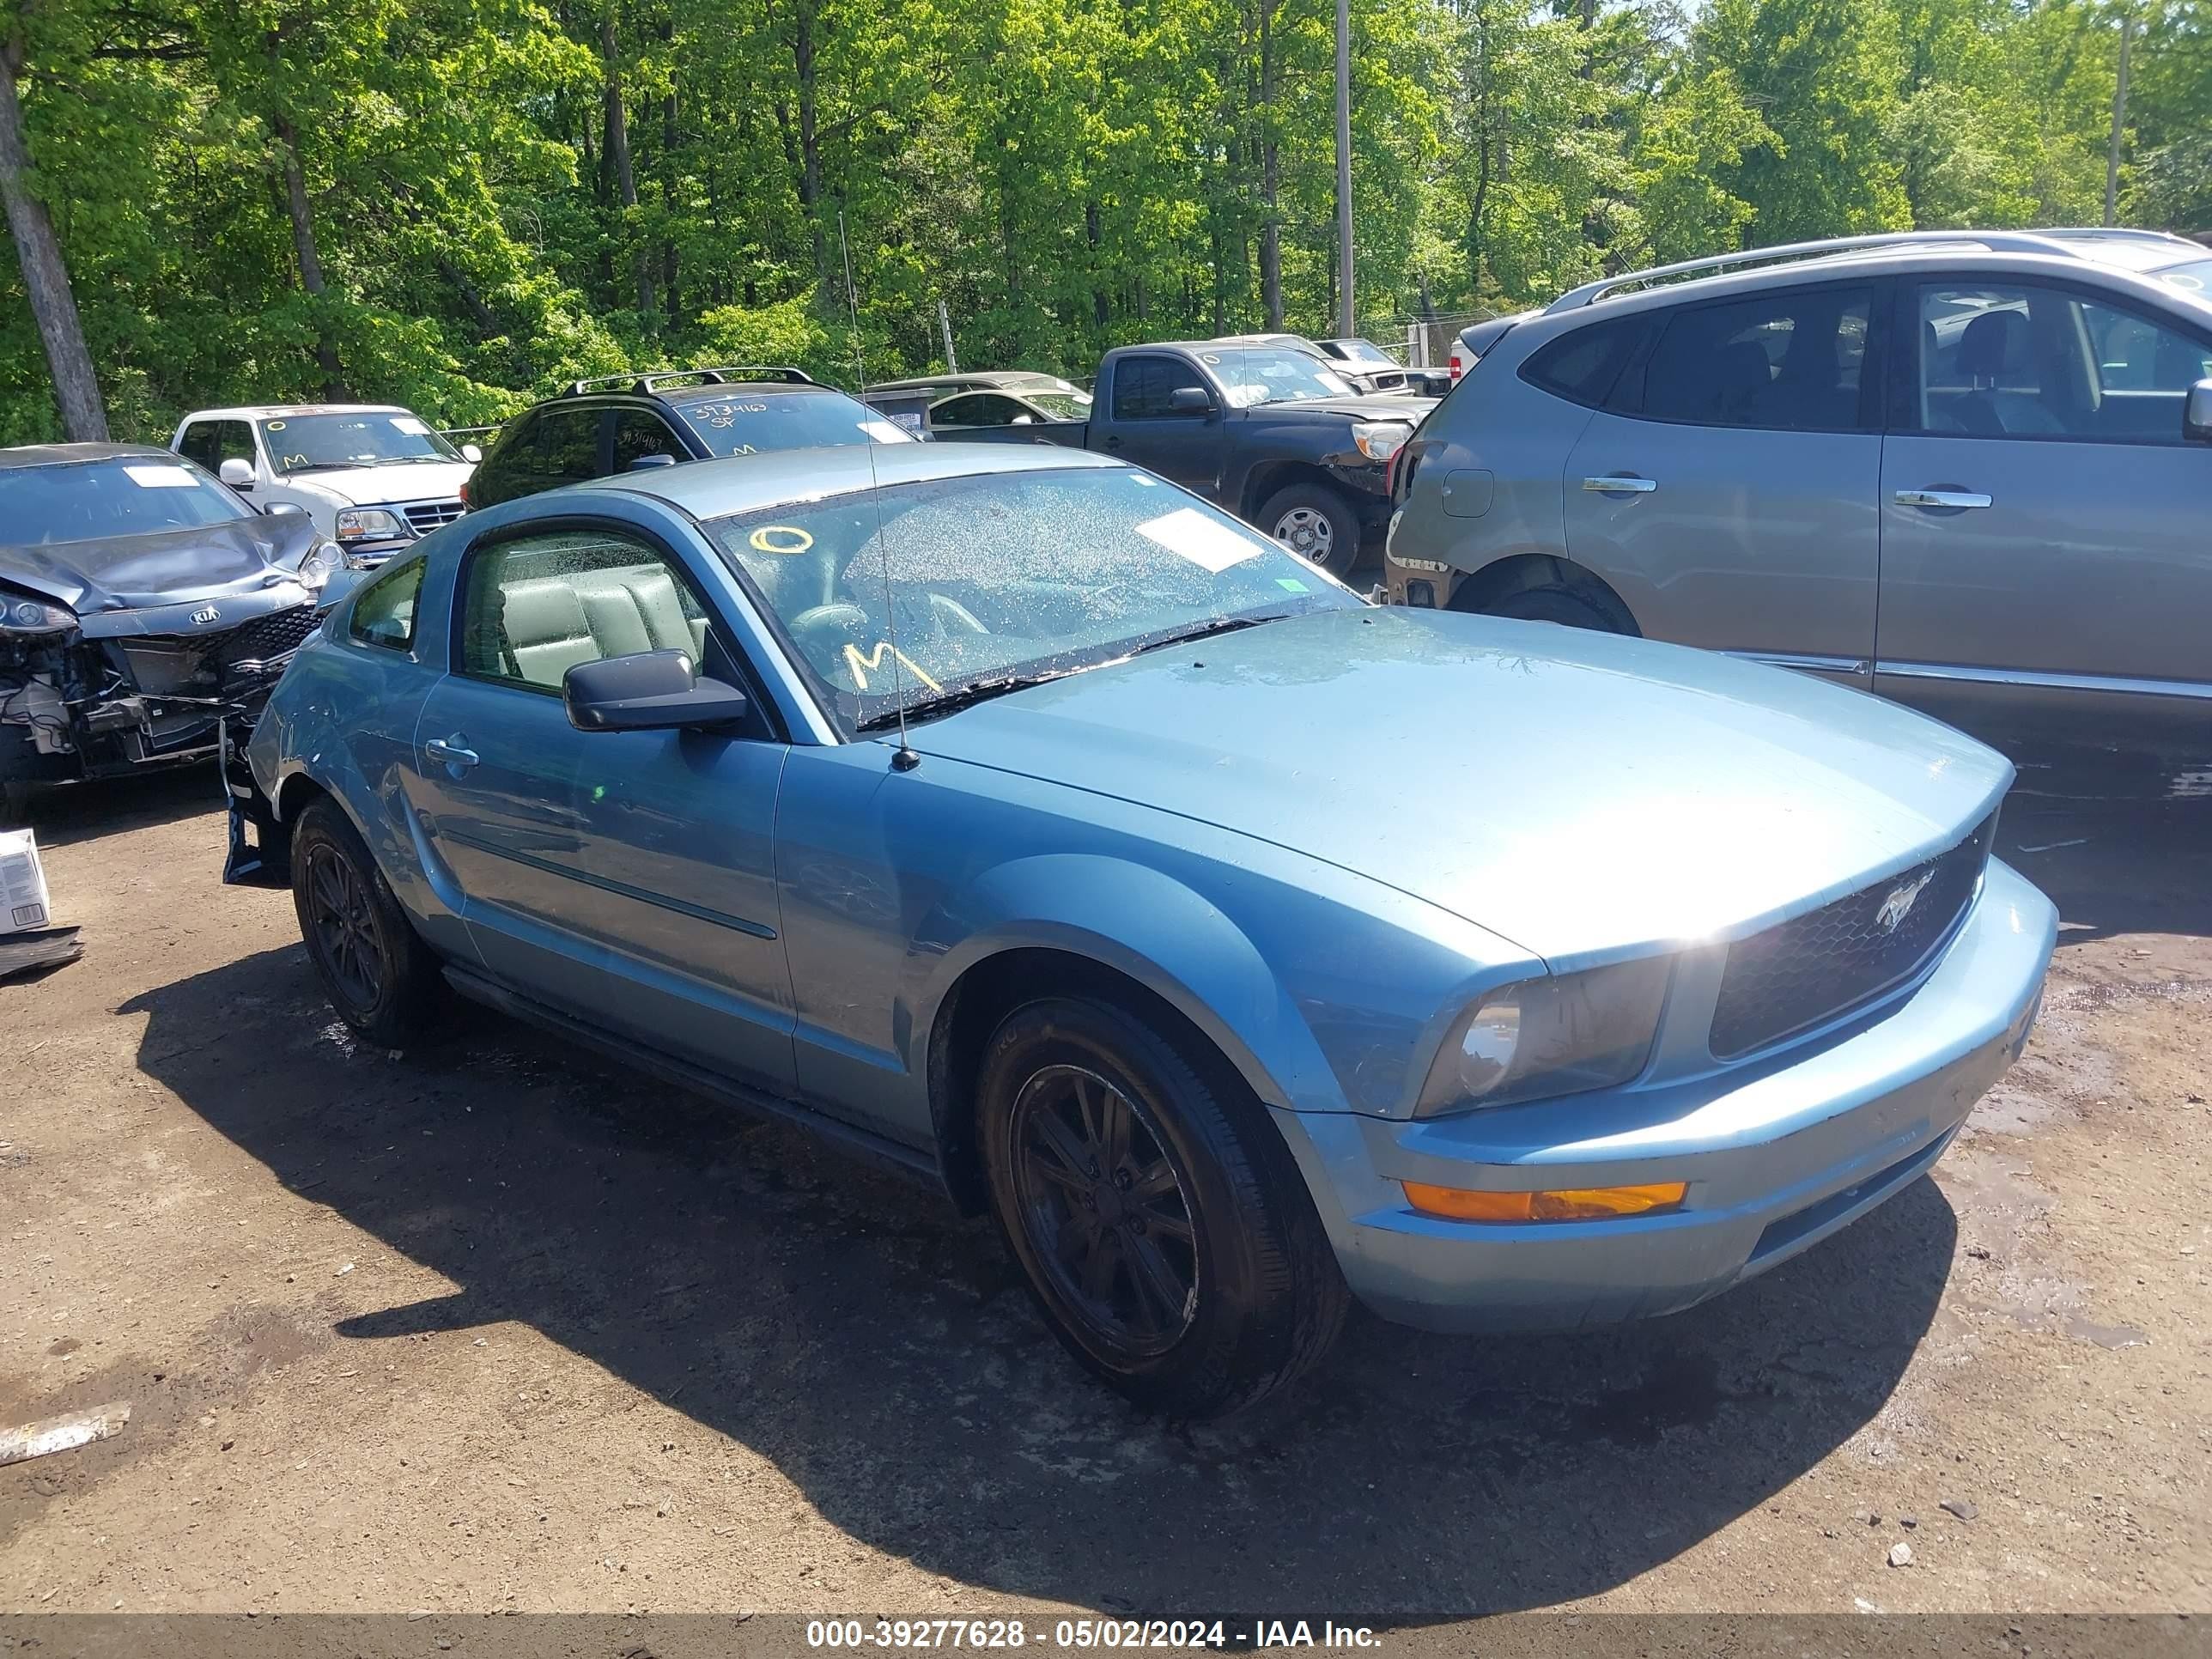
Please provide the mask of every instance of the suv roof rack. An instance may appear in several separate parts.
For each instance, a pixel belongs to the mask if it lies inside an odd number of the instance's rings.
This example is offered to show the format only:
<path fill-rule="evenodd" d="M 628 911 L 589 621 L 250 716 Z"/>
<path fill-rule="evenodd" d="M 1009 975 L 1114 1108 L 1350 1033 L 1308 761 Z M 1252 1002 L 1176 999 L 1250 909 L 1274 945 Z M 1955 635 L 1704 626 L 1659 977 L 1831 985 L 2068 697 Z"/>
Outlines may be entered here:
<path fill-rule="evenodd" d="M 1862 234 L 1790 243 L 1685 261 L 1589 283 L 1570 290 L 1545 308 L 1547 314 L 1585 307 L 1624 288 L 1680 276 L 1716 273 L 1735 267 L 1821 258 L 1838 253 L 1893 247 L 1966 245 L 1991 252 L 2058 254 L 2071 258 L 2081 257 L 2067 241 L 2086 240 L 2092 232 L 1924 230 Z M 2163 240 L 2164 233 L 2132 231 L 2108 232 L 2100 228 L 2094 234 Z"/>
<path fill-rule="evenodd" d="M 672 384 L 686 383 L 706 385 L 744 383 L 775 380 L 799 385 L 819 384 L 803 370 L 793 366 L 726 365 L 688 369 L 626 374 L 571 382 L 563 395 L 582 395 L 597 391 L 618 389 L 648 393 Z"/>

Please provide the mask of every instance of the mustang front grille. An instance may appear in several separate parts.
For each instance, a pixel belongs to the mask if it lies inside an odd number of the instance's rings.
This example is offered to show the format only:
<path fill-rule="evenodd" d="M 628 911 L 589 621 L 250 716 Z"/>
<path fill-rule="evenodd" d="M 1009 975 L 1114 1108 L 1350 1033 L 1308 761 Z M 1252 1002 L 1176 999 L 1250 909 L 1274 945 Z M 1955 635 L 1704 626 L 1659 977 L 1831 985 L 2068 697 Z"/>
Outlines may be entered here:
<path fill-rule="evenodd" d="M 1710 1033 L 1710 1050 L 1717 1059 L 1730 1060 L 1845 1015 L 1911 978 L 1949 936 L 1977 890 L 1995 835 L 1994 812 L 1964 841 L 1929 860 L 1813 911 L 1735 942 L 1729 947 Z"/>

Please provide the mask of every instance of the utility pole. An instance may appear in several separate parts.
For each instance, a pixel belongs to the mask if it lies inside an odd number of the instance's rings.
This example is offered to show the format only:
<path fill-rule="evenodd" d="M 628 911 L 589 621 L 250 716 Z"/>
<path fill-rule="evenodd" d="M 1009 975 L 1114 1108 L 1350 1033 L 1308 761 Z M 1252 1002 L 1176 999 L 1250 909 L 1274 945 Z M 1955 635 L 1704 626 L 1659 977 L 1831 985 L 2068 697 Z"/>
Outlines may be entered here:
<path fill-rule="evenodd" d="M 943 340 L 947 374 L 957 374 L 958 369 L 947 304 L 941 296 L 938 303 L 938 313 Z"/>
<path fill-rule="evenodd" d="M 1349 0 L 1336 0 L 1335 45 L 1336 176 L 1339 288 L 1337 331 L 1340 337 L 1352 337 L 1355 332 L 1355 307 L 1350 123 L 1350 39 Z"/>
<path fill-rule="evenodd" d="M 2117 225 L 2117 195 L 2121 149 L 2124 133 L 2129 82 L 2130 44 L 2135 25 L 2134 12 L 2130 9 L 2122 11 L 2117 76 L 2107 161 L 2103 222 L 2107 228 Z"/>

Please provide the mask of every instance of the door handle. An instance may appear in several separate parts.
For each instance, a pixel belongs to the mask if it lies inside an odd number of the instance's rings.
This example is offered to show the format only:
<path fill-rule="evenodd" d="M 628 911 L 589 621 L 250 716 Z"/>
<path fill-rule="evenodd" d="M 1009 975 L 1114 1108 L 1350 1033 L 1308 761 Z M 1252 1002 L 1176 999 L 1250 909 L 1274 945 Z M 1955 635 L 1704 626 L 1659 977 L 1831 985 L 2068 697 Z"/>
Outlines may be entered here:
<path fill-rule="evenodd" d="M 1993 505 L 1992 496 L 1984 493 L 1936 489 L 1897 489 L 1893 495 L 1895 503 L 1901 506 L 1930 508 L 1988 508 Z"/>
<path fill-rule="evenodd" d="M 465 745 L 465 738 L 458 732 L 447 738 L 434 738 L 425 741 L 423 747 L 426 754 L 435 761 L 451 767 L 465 769 L 479 763 L 479 756 Z"/>
<path fill-rule="evenodd" d="M 1585 477 L 1581 486 L 1586 491 L 1602 493 L 1644 494 L 1654 492 L 1658 487 L 1656 481 L 1640 477 L 1624 475 Z"/>

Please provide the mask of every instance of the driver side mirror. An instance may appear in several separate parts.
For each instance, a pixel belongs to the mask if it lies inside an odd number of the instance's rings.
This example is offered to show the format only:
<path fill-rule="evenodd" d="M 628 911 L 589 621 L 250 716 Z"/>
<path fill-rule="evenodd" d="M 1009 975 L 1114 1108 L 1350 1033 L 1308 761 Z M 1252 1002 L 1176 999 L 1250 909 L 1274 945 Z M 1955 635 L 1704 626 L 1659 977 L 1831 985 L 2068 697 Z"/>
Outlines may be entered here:
<path fill-rule="evenodd" d="M 583 732 L 671 730 L 726 726 L 745 719 L 750 705 L 742 691 L 720 681 L 697 677 L 690 654 L 677 647 L 601 659 L 570 667 L 563 677 L 562 696 L 571 726 Z"/>
<path fill-rule="evenodd" d="M 474 442 L 466 442 L 460 447 L 460 455 L 466 461 L 471 464 L 482 462 L 483 452 L 481 447 Z"/>
<path fill-rule="evenodd" d="M 240 458 L 234 457 L 223 460 L 219 464 L 218 477 L 222 483 L 237 490 L 252 490 L 255 483 L 255 472 L 252 462 Z"/>
<path fill-rule="evenodd" d="M 1210 393 L 1201 386 L 1191 386 L 1176 388 L 1170 392 L 1170 408 L 1175 413 L 1210 413 L 1213 407 L 1213 400 Z"/>
<path fill-rule="evenodd" d="M 2212 443 L 2212 378 L 2199 380 L 2189 388 L 2185 397 L 2184 413 L 2184 436 L 2186 441 Z"/>
<path fill-rule="evenodd" d="M 665 453 L 656 452 L 639 455 L 632 459 L 624 470 L 628 471 L 635 471 L 676 465 L 676 458 Z"/>

